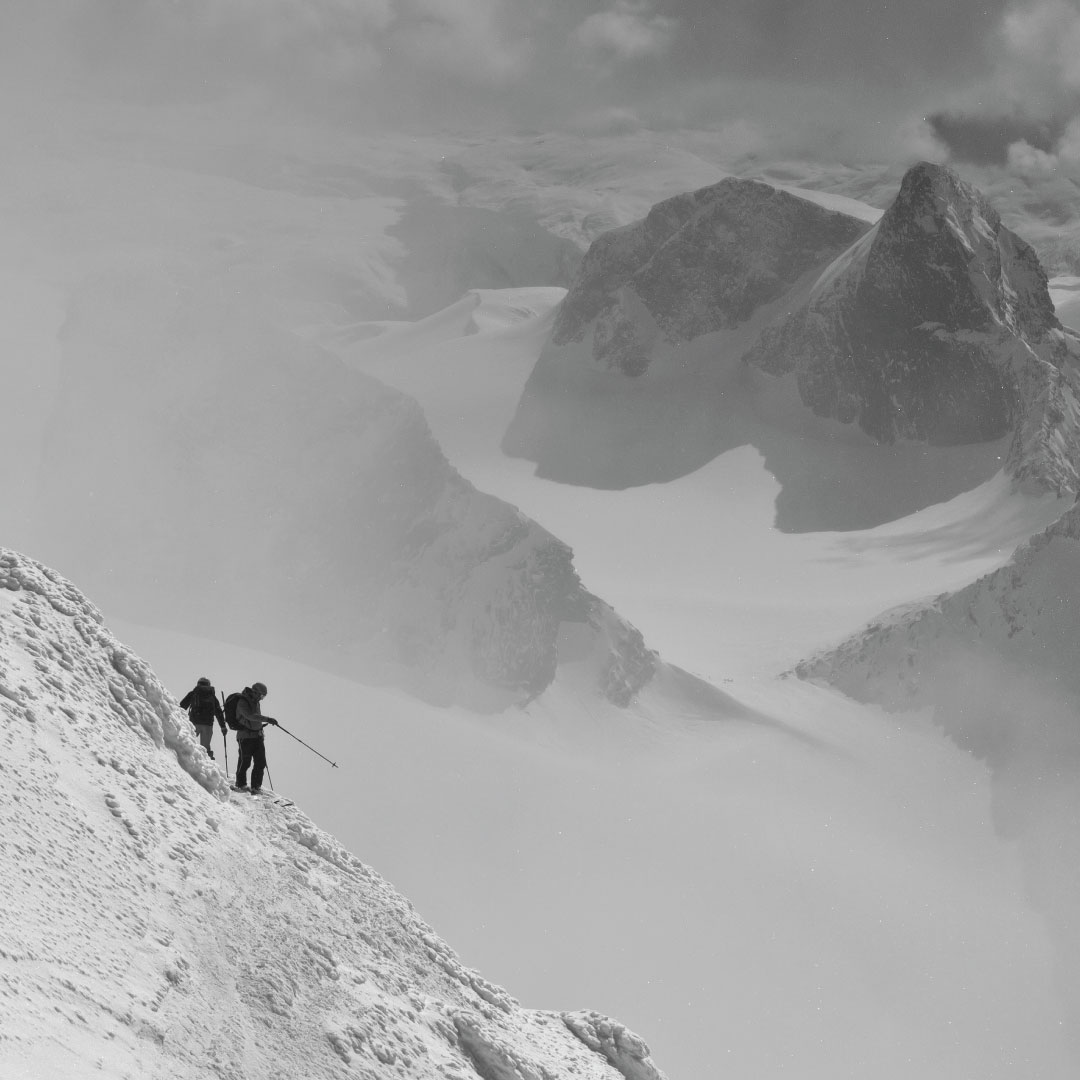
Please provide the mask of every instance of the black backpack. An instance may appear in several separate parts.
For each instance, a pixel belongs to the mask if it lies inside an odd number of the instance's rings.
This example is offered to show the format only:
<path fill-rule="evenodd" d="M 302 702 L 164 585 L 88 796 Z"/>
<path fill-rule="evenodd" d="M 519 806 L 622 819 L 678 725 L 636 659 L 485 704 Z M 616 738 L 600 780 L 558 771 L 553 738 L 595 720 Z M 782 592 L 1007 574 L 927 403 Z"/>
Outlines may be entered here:
<path fill-rule="evenodd" d="M 241 692 L 235 692 L 230 694 L 225 698 L 224 705 L 224 712 L 226 723 L 231 730 L 238 730 L 240 726 L 236 714 L 236 708 L 238 700 L 241 696 Z"/>
<path fill-rule="evenodd" d="M 190 708 L 190 718 L 195 723 L 208 724 L 213 722 L 215 715 L 217 703 L 216 693 L 212 687 L 199 685 L 193 690 L 193 698 Z"/>

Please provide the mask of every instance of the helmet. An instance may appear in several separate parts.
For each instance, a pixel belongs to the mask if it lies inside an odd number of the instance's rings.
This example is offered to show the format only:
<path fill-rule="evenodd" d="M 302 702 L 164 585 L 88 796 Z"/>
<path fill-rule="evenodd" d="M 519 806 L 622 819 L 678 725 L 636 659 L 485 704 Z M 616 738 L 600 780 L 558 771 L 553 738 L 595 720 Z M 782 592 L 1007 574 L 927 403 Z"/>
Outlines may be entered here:
<path fill-rule="evenodd" d="M 260 696 L 264 696 L 268 693 L 266 685 L 261 682 L 254 682 L 251 687 L 252 691 L 259 694 Z"/>

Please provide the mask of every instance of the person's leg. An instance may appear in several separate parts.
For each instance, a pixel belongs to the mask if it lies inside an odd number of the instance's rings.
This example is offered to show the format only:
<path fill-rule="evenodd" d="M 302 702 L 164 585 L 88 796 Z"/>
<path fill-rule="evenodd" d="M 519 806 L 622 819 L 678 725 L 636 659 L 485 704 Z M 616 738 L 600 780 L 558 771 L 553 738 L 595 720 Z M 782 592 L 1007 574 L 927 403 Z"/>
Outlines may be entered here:
<path fill-rule="evenodd" d="M 195 727 L 201 744 L 210 758 L 214 759 L 214 754 L 211 748 L 211 743 L 213 728 L 213 724 L 196 724 Z"/>
<path fill-rule="evenodd" d="M 263 738 L 249 740 L 252 745 L 252 756 L 253 764 L 251 782 L 252 790 L 261 789 L 266 764 L 265 749 L 265 743 Z"/>
<path fill-rule="evenodd" d="M 253 745 L 257 740 L 251 739 L 247 740 L 238 740 L 238 762 L 235 787 L 241 788 L 246 786 L 248 769 L 252 761 Z"/>

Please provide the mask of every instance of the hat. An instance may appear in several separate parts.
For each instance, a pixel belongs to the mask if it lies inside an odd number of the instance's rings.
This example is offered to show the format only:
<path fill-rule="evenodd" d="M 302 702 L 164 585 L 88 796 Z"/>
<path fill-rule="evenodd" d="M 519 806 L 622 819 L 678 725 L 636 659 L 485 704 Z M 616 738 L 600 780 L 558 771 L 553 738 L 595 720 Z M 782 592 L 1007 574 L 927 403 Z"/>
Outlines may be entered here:
<path fill-rule="evenodd" d="M 261 682 L 254 682 L 251 687 L 252 691 L 260 694 L 265 697 L 268 692 L 266 685 Z"/>
<path fill-rule="evenodd" d="M 198 685 L 203 685 L 207 686 L 211 685 L 210 680 L 206 677 L 200 677 L 198 680 Z"/>

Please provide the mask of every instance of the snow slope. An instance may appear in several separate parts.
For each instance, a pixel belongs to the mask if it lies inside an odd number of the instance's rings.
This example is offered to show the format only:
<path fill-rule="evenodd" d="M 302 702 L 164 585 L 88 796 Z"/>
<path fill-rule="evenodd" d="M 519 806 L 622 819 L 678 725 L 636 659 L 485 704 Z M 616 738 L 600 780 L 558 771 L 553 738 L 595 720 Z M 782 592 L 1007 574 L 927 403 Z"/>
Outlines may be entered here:
<path fill-rule="evenodd" d="M 630 709 L 621 711 L 561 680 L 528 708 L 485 719 L 460 710 L 434 710 L 402 696 L 336 680 L 276 657 L 138 627 L 122 629 L 178 691 L 204 670 L 225 687 L 263 677 L 271 687 L 266 706 L 293 732 L 340 764 L 336 770 L 279 731 L 268 735 L 272 780 L 326 828 L 397 884 L 472 965 L 540 1009 L 590 1004 L 642 1032 L 670 1077 L 930 1078 L 1035 1076 L 1066 1080 L 1075 1070 L 1063 1043 L 1055 941 L 1031 901 L 1017 849 L 995 832 L 990 773 L 921 716 L 890 717 L 819 688 L 790 681 L 735 685 L 742 701 L 677 708 L 670 687 L 655 679 Z"/>
<path fill-rule="evenodd" d="M 0 1074 L 12 1080 L 49 1080 L 92 1075 L 113 1078 L 375 1077 L 538 1078 L 571 1074 L 594 1080 L 661 1080 L 644 1044 L 621 1025 L 593 1013 L 555 1014 L 523 1010 L 507 993 L 468 969 L 394 888 L 296 809 L 229 791 L 225 778 L 196 745 L 190 724 L 144 662 L 110 635 L 97 611 L 65 580 L 25 558 L 0 549 L 0 712 L 3 716 L 0 855 L 0 989 L 5 1004 L 0 1039 Z"/>

